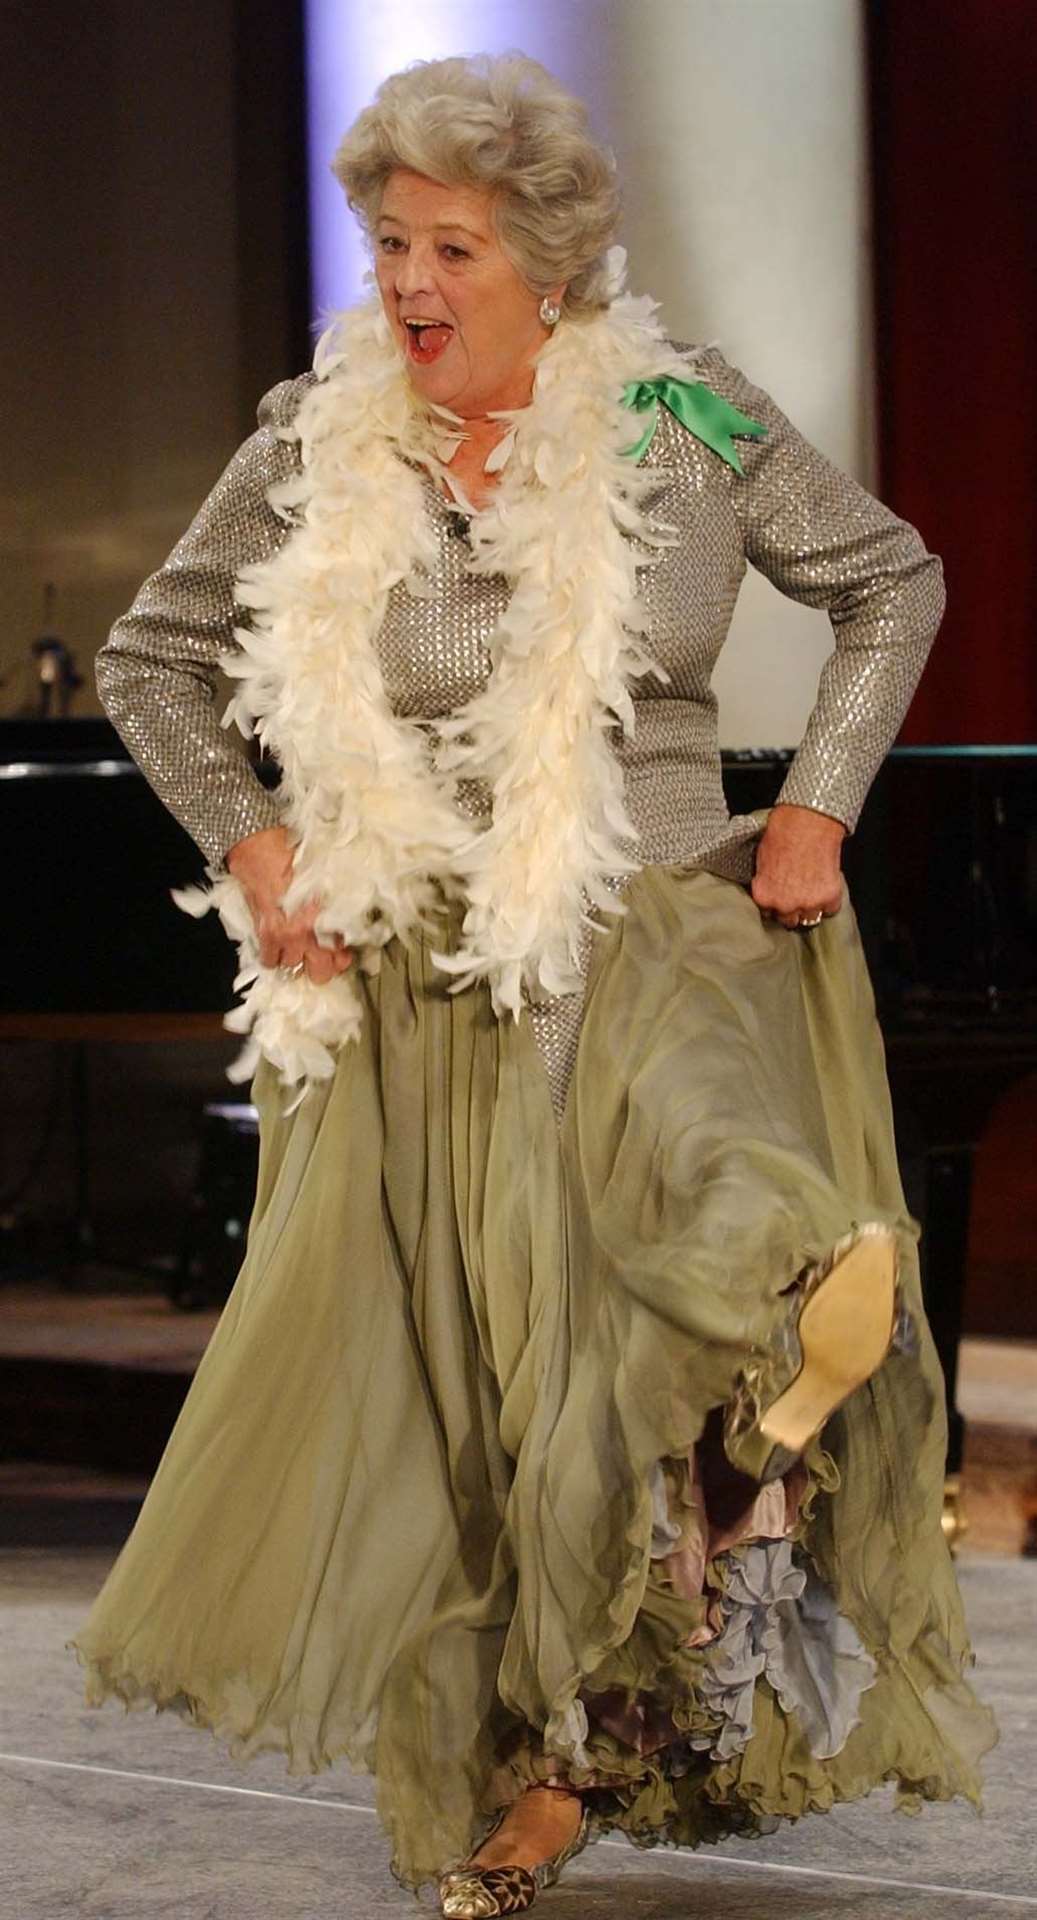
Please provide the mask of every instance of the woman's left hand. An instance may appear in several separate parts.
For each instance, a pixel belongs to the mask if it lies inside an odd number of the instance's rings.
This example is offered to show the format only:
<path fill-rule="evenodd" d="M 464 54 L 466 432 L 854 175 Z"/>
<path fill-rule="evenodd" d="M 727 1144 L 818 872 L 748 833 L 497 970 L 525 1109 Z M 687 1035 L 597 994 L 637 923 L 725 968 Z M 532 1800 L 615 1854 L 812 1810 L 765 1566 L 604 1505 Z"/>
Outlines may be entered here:
<path fill-rule="evenodd" d="M 755 870 L 751 886 L 752 896 L 764 917 L 774 918 L 791 930 L 822 917 L 834 915 L 842 905 L 843 891 L 840 856 L 846 829 L 843 823 L 824 813 L 796 805 L 781 804 L 773 807 L 757 848 Z"/>

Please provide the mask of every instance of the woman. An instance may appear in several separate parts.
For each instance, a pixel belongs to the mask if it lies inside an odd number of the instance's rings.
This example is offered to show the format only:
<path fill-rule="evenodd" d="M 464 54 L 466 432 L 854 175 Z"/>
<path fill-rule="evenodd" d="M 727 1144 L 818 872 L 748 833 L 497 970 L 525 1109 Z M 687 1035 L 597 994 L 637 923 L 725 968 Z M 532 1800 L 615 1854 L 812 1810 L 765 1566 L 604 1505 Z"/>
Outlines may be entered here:
<path fill-rule="evenodd" d="M 262 1127 L 258 1186 L 246 1257 L 132 1533 L 76 1641 L 90 1698 L 172 1707 L 246 1756 L 277 1747 L 297 1774 L 348 1759 L 373 1771 L 396 1874 L 410 1887 L 438 1878 L 445 1914 L 520 1912 L 591 1834 L 619 1827 L 640 1845 L 763 1831 L 895 1777 L 903 1801 L 977 1794 L 991 1723 L 961 1678 L 968 1645 L 940 1522 L 944 1442 L 941 1378 L 920 1302 L 916 1238 L 897 1175 L 883 1052 L 839 852 L 908 703 L 943 609 L 940 563 L 905 524 L 829 463 L 718 350 L 680 348 L 620 285 L 615 177 L 577 105 L 536 63 L 512 56 L 419 65 L 390 79 L 341 144 L 335 171 L 371 236 L 378 295 L 331 326 L 308 374 L 267 394 L 253 435 L 101 652 L 98 678 L 107 709 L 161 795 L 206 851 L 210 889 L 180 903 L 218 910 L 242 953 L 244 1057 Z M 770 815 L 728 819 L 709 682 L 748 560 L 793 598 L 829 609 L 836 640 L 801 747 Z M 220 654 L 240 683 L 232 712 L 282 764 L 273 796 L 219 736 L 211 699 Z"/>

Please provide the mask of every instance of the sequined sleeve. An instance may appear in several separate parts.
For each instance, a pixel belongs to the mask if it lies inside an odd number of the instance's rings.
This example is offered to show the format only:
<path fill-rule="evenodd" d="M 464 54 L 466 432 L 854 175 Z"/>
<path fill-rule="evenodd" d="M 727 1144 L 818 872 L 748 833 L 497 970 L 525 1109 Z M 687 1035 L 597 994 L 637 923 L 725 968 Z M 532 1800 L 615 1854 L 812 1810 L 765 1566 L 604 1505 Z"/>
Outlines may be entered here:
<path fill-rule="evenodd" d="M 742 411 L 769 428 L 765 438 L 736 440 L 745 473 L 744 481 L 732 473 L 732 498 L 741 521 L 747 559 L 786 596 L 813 607 L 828 609 L 836 645 L 821 670 L 817 697 L 802 740 L 778 799 L 831 814 L 852 830 L 872 782 L 901 725 L 944 613 L 945 597 L 941 560 L 927 550 L 918 532 L 833 463 L 798 432 L 772 398 L 713 350 L 706 358 L 703 379 Z"/>
<path fill-rule="evenodd" d="M 129 611 L 117 621 L 96 659 L 96 681 L 104 709 L 156 793 L 216 867 L 237 840 L 278 822 L 279 806 L 221 724 L 215 706 L 219 654 L 234 648 L 234 582 L 241 565 L 264 558 L 280 544 L 288 530 L 265 498 L 268 487 L 291 472 L 294 448 L 278 437 L 278 428 L 288 423 L 308 382 L 306 377 L 281 383 L 264 396 L 258 410 L 259 429 L 239 448 L 164 564 L 143 583 Z"/>

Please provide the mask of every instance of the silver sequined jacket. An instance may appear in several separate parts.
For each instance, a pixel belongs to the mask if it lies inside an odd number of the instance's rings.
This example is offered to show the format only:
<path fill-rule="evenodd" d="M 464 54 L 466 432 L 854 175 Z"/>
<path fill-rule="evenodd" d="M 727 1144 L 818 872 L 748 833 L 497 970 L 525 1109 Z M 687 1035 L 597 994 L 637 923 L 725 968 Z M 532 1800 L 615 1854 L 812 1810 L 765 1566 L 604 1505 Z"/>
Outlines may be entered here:
<path fill-rule="evenodd" d="M 636 736 L 613 735 L 642 862 L 687 862 L 746 840 L 729 821 L 721 783 L 716 700 L 709 685 L 748 561 L 787 596 L 829 612 L 836 643 L 821 673 L 815 706 L 779 797 L 838 817 L 852 830 L 872 780 L 901 723 L 944 610 L 943 569 L 916 532 L 806 441 L 767 394 L 711 348 L 702 361 L 702 377 L 713 390 L 769 430 L 764 438 L 738 438 L 742 477 L 663 409 L 643 466 L 666 470 L 650 506 L 683 535 L 642 575 L 650 622 L 643 643 L 671 675 L 667 684 L 648 674 L 635 681 Z M 278 822 L 279 804 L 221 728 L 214 704 L 218 654 L 234 645 L 234 579 L 241 565 L 267 557 L 289 533 L 267 501 L 266 490 L 292 469 L 297 447 L 278 438 L 314 376 L 308 373 L 274 387 L 258 406 L 259 429 L 241 446 L 164 565 L 147 580 L 97 656 L 97 682 L 104 708 L 160 798 L 217 867 L 237 839 Z M 508 598 L 507 582 L 471 575 L 462 521 L 428 482 L 427 509 L 439 534 L 439 595 L 413 599 L 403 582 L 393 590 L 377 646 L 386 687 L 395 711 L 430 723 L 479 691 L 490 668 L 484 645 Z M 461 803 L 475 815 L 485 810 L 486 795 L 471 781 Z"/>

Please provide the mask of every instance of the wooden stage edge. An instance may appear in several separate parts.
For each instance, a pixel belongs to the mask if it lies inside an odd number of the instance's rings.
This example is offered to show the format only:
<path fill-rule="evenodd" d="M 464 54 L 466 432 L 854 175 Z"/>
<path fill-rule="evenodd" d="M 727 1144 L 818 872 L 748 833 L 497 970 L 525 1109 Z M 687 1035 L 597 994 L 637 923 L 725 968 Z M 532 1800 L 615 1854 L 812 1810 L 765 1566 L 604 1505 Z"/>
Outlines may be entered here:
<path fill-rule="evenodd" d="M 0 1013 L 0 1041 L 25 1040 L 64 1042 L 159 1042 L 185 1040 L 229 1040 L 236 1038 L 224 1026 L 222 1012 L 138 1012 L 134 1013 L 102 1012 L 98 1013 Z"/>

